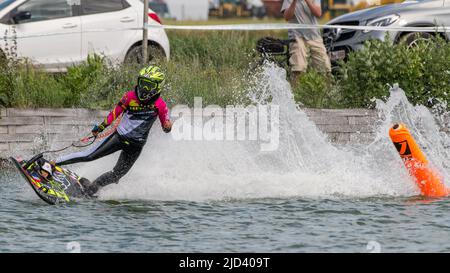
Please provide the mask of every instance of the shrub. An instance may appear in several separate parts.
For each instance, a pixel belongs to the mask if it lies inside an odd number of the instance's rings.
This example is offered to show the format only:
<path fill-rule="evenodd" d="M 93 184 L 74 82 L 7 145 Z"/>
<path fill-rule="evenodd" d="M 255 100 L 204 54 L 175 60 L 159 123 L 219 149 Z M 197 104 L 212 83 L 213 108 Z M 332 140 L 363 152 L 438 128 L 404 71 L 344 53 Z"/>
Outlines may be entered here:
<path fill-rule="evenodd" d="M 98 55 L 93 55 L 88 57 L 87 61 L 79 65 L 69 68 L 67 73 L 60 76 L 59 80 L 68 91 L 72 94 L 70 98 L 73 106 L 91 108 L 108 108 L 119 100 L 124 91 L 132 89 L 136 80 L 139 67 L 130 65 L 123 65 L 119 66 L 111 64 L 104 58 Z"/>
<path fill-rule="evenodd" d="M 68 106 L 68 102 L 71 96 L 52 75 L 45 72 L 27 63 L 23 63 L 15 68 L 13 87 L 9 100 L 11 105 L 22 107 L 34 107 L 37 105 L 41 107 L 55 107 Z"/>
<path fill-rule="evenodd" d="M 393 44 L 387 39 L 383 42 L 378 40 L 366 42 L 362 50 L 350 54 L 347 62 L 342 64 L 339 74 L 341 79 L 338 83 L 342 100 L 341 104 L 347 107 L 369 107 L 373 105 L 373 98 L 386 98 L 389 90 L 388 85 L 398 83 L 405 91 L 410 103 L 431 106 L 438 101 L 446 101 L 450 103 L 449 97 L 450 89 L 450 45 L 441 38 L 437 37 L 432 41 L 419 43 L 417 46 L 409 48 L 404 44 Z"/>
<path fill-rule="evenodd" d="M 340 106 L 339 103 L 340 95 L 335 85 L 335 81 L 333 76 L 318 72 L 314 70 L 309 70 L 300 77 L 297 85 L 293 89 L 294 96 L 295 100 L 305 106 L 315 108 L 335 108 Z"/>
<path fill-rule="evenodd" d="M 9 64 L 8 59 L 4 58 L 1 58 L 0 61 L 0 106 L 4 106 L 5 107 L 11 105 L 11 103 L 9 98 L 11 97 L 11 93 L 14 87 L 14 75 L 11 75 L 12 71 Z"/>

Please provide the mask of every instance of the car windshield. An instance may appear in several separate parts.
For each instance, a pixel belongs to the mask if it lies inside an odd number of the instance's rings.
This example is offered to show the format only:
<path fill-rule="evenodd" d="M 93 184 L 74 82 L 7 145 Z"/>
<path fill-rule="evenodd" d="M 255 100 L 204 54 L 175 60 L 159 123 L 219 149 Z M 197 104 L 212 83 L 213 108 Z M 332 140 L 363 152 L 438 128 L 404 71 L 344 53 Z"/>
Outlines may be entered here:
<path fill-rule="evenodd" d="M 0 0 L 0 10 L 4 9 L 5 8 L 17 0 Z"/>

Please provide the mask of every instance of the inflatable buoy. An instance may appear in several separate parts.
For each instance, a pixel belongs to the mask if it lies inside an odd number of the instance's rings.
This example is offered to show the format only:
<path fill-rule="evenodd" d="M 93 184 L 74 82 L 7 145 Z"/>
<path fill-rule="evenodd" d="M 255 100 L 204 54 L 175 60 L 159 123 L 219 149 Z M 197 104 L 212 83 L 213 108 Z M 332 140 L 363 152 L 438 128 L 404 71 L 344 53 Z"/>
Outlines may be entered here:
<path fill-rule="evenodd" d="M 405 125 L 403 124 L 396 124 L 388 131 L 391 139 L 410 174 L 414 179 L 420 190 L 423 195 L 429 197 L 438 197 L 449 196 L 450 190 L 446 188 L 442 178 L 437 171 L 430 167 L 428 161 L 416 142 Z"/>

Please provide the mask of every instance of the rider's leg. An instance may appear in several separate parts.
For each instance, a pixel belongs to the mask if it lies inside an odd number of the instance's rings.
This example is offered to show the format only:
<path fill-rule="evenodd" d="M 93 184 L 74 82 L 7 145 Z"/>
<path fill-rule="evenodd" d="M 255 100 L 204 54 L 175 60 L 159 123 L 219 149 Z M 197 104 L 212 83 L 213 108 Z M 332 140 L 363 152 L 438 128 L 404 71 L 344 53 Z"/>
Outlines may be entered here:
<path fill-rule="evenodd" d="M 118 183 L 121 178 L 129 171 L 134 164 L 138 158 L 143 148 L 142 146 L 128 146 L 123 149 L 117 162 L 113 170 L 102 175 L 96 179 L 88 189 L 88 194 L 92 195 L 96 193 L 100 188 L 113 183 Z"/>
<path fill-rule="evenodd" d="M 58 159 L 55 163 L 60 166 L 70 164 L 81 162 L 85 162 L 92 161 L 97 159 L 111 154 L 121 149 L 122 149 L 122 143 L 117 133 L 115 133 L 110 136 L 106 138 L 93 147 L 84 151 L 78 152 L 64 156 Z"/>

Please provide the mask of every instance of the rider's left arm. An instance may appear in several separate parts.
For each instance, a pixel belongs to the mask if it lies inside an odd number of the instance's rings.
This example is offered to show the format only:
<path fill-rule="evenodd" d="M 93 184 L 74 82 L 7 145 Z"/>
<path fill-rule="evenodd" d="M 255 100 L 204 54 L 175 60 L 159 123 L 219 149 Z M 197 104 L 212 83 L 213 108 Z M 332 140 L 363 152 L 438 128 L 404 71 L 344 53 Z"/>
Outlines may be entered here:
<path fill-rule="evenodd" d="M 171 131 L 172 127 L 172 122 L 170 121 L 168 108 L 166 103 L 165 102 L 162 98 L 159 98 L 155 103 L 156 108 L 157 106 L 158 111 L 158 115 L 164 132 L 168 133 Z"/>

